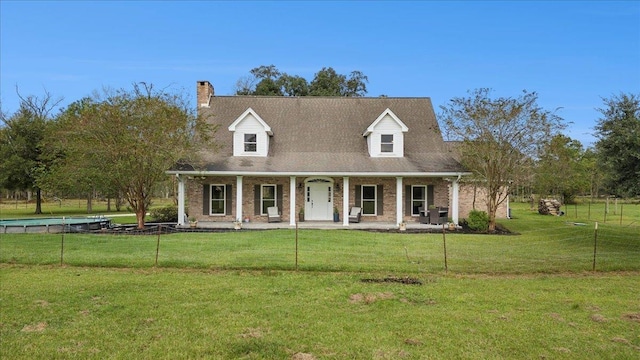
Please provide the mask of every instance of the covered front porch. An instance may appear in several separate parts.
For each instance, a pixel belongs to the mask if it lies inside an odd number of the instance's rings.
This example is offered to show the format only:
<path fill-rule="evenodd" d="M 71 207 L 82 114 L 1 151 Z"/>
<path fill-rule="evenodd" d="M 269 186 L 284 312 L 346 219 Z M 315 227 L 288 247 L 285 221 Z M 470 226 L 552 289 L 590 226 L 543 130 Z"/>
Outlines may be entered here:
<path fill-rule="evenodd" d="M 459 174 L 405 174 L 374 174 L 366 173 L 343 176 L 336 174 L 311 174 L 279 175 L 258 173 L 237 175 L 208 172 L 175 173 L 178 182 L 178 225 L 188 227 L 187 216 L 198 221 L 198 227 L 220 228 L 234 226 L 234 221 L 241 220 L 244 228 L 291 228 L 297 225 L 302 228 L 337 228 L 344 227 L 368 229 L 398 229 L 402 224 L 408 228 L 426 229 L 430 225 L 420 223 L 420 210 L 432 206 L 448 208 L 443 220 L 457 225 L 459 220 Z M 276 206 L 282 222 L 267 223 L 267 206 Z M 350 222 L 348 215 L 353 207 L 361 209 L 361 222 Z M 189 212 L 185 208 L 187 183 L 189 188 Z M 331 221 L 336 213 L 341 217 L 339 222 Z M 302 213 L 306 221 L 299 221 Z"/>

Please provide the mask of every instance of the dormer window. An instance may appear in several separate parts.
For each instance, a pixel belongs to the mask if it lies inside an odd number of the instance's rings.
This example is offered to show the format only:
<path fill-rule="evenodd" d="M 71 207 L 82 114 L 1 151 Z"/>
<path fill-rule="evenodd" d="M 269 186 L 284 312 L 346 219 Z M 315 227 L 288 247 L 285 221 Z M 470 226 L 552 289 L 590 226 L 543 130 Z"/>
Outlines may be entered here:
<path fill-rule="evenodd" d="M 233 132 L 233 156 L 242 156 L 267 157 L 269 150 L 269 144 L 270 138 L 273 134 L 270 127 L 253 109 L 249 108 L 234 121 L 229 127 L 229 131 Z"/>
<path fill-rule="evenodd" d="M 382 134 L 381 137 L 381 152 L 384 153 L 393 153 L 393 137 L 395 137 L 391 134 Z"/>
<path fill-rule="evenodd" d="M 390 109 L 386 109 L 366 130 L 363 135 L 367 140 L 369 155 L 372 157 L 404 157 L 404 133 L 409 131 L 407 127 Z"/>
<path fill-rule="evenodd" d="M 254 152 L 254 154 L 257 150 L 257 134 L 244 134 L 244 151 L 247 152 Z"/>

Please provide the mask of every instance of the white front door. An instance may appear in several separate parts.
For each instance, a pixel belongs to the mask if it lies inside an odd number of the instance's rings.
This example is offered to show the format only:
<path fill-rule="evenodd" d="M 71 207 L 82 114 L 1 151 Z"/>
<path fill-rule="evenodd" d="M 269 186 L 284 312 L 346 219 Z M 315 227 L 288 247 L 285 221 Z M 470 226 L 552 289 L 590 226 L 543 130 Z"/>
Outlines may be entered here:
<path fill-rule="evenodd" d="M 327 180 L 321 179 L 314 179 L 306 182 L 305 193 L 305 220 L 333 220 L 333 183 Z"/>

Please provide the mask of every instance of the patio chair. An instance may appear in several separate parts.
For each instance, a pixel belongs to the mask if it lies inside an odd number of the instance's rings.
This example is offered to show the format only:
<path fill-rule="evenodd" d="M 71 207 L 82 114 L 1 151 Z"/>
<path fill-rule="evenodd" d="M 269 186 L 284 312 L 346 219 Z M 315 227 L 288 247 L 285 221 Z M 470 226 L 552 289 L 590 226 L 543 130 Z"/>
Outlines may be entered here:
<path fill-rule="evenodd" d="M 419 207 L 419 222 L 423 224 L 429 224 L 429 211 L 426 211 L 423 207 Z"/>
<path fill-rule="evenodd" d="M 278 211 L 278 207 L 268 207 L 268 222 L 281 222 L 281 218 L 279 213 Z"/>
<path fill-rule="evenodd" d="M 349 214 L 349 222 L 352 223 L 359 223 L 361 218 L 361 208 L 359 207 L 352 207 Z"/>

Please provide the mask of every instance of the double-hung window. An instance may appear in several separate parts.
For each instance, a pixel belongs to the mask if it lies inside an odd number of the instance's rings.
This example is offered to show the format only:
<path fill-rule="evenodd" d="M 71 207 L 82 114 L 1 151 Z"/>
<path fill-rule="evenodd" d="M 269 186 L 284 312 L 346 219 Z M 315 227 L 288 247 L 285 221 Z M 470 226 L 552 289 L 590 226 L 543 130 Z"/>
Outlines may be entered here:
<path fill-rule="evenodd" d="M 257 152 L 257 134 L 244 134 L 244 151 L 247 152 Z"/>
<path fill-rule="evenodd" d="M 381 152 L 384 153 L 392 153 L 394 152 L 393 139 L 394 136 L 391 134 L 382 134 L 381 137 Z"/>
<path fill-rule="evenodd" d="M 416 216 L 420 215 L 419 212 L 420 208 L 426 211 L 427 210 L 426 203 L 426 186 L 414 185 L 412 188 L 411 193 L 412 215 Z"/>
<path fill-rule="evenodd" d="M 362 200 L 361 198 L 362 214 L 365 215 L 376 215 L 376 203 L 377 205 L 376 188 L 378 188 L 374 185 L 362 185 Z"/>
<path fill-rule="evenodd" d="M 263 215 L 268 214 L 268 208 L 271 207 L 276 206 L 277 190 L 276 185 L 261 185 L 261 210 Z"/>
<path fill-rule="evenodd" d="M 225 185 L 217 184 L 212 184 L 210 193 L 211 195 L 211 200 L 210 215 L 225 215 L 226 204 L 225 203 L 226 199 L 225 192 Z"/>

